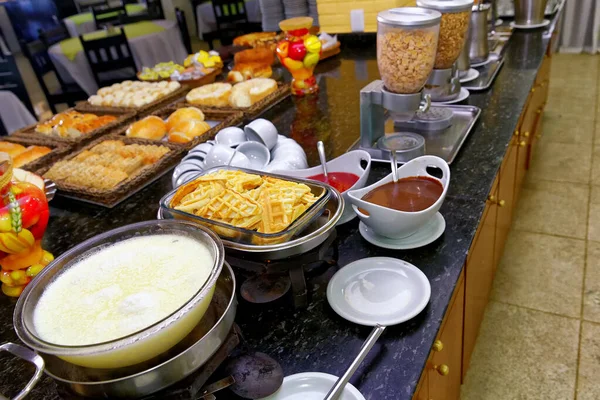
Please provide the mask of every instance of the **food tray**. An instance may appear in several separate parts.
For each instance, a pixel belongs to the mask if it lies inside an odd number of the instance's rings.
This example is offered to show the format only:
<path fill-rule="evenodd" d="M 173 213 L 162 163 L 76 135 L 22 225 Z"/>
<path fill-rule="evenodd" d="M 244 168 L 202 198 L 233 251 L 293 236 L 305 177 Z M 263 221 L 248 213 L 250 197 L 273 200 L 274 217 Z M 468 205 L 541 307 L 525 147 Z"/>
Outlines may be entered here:
<path fill-rule="evenodd" d="M 260 172 L 260 176 L 269 176 L 283 180 L 301 183 L 307 185 L 315 196 L 321 196 L 317 201 L 308 208 L 305 212 L 283 231 L 271 234 L 267 234 L 236 227 L 225 223 L 218 222 L 175 209 L 170 207 L 170 203 L 178 188 L 174 189 L 165 195 L 160 201 L 160 208 L 177 219 L 182 219 L 198 223 L 208 227 L 224 239 L 238 243 L 252 245 L 273 245 L 289 241 L 295 236 L 300 233 L 321 214 L 331 195 L 332 188 L 325 184 L 315 181 L 289 177 L 275 174 Z M 257 171 L 231 167 L 215 167 L 198 174 L 198 177 L 222 170 L 237 170 L 256 175 Z M 195 179 L 186 183 L 187 184 L 194 182 Z"/>
<path fill-rule="evenodd" d="M 187 86 L 182 84 L 180 88 L 162 98 L 159 99 L 154 102 L 150 103 L 139 108 L 124 107 L 102 106 L 102 108 L 108 111 L 120 111 L 133 112 L 138 116 L 146 116 L 159 109 L 174 103 L 184 96 L 191 89 Z M 77 103 L 77 106 L 82 110 L 89 112 L 93 112 L 93 109 L 99 107 L 90 104 L 86 101 Z"/>
<path fill-rule="evenodd" d="M 476 67 L 480 74 L 477 78 L 472 81 L 464 83 L 462 86 L 470 91 L 481 91 L 486 90 L 490 87 L 502 66 L 504 62 L 504 57 L 493 54 L 489 54 L 492 60 L 488 63 L 479 67 Z"/>
<path fill-rule="evenodd" d="M 340 53 L 341 51 L 340 46 L 341 48 L 341 44 L 338 40 L 334 46 L 326 50 L 323 50 L 321 55 L 320 57 L 320 61 L 322 61 L 326 59 L 334 56 Z"/>
<path fill-rule="evenodd" d="M 102 116 L 105 115 L 112 115 L 117 116 L 116 120 L 108 124 L 81 136 L 77 138 L 64 138 L 37 133 L 35 129 L 38 123 L 30 125 L 15 132 L 10 136 L 16 138 L 29 138 L 37 140 L 35 144 L 41 145 L 58 144 L 69 145 L 79 147 L 103 135 L 112 133 L 115 130 L 130 122 L 136 115 L 132 110 L 90 105 L 84 107 L 79 102 L 76 106 L 64 111 L 76 111 L 82 113 L 91 113 Z"/>
<path fill-rule="evenodd" d="M 62 196 L 110 208 L 114 207 L 121 202 L 139 191 L 169 171 L 178 161 L 183 150 L 165 142 L 159 142 L 143 139 L 131 138 L 115 135 L 110 135 L 98 139 L 74 153 L 62 158 L 62 160 L 70 160 L 82 152 L 106 140 L 119 140 L 127 144 L 155 145 L 156 146 L 161 145 L 172 149 L 162 157 L 159 161 L 143 170 L 143 172 L 118 184 L 118 185 L 110 189 L 101 189 L 91 188 L 69 184 L 59 181 L 55 181 L 58 190 L 58 194 Z M 51 164 L 38 170 L 37 173 L 42 175 L 50 169 Z"/>
<path fill-rule="evenodd" d="M 222 73 L 222 68 L 217 68 L 212 72 L 201 77 L 197 79 L 190 80 L 186 80 L 178 81 L 183 85 L 188 86 L 189 89 L 194 88 L 215 82 L 216 78 Z M 153 80 L 141 79 L 140 76 L 140 72 L 137 73 L 138 80 L 145 82 L 152 82 L 171 81 L 171 79 L 169 78 Z"/>
<path fill-rule="evenodd" d="M 213 109 L 203 110 L 205 116 L 205 120 L 210 124 L 213 120 L 217 123 L 202 135 L 195 138 L 191 141 L 186 143 L 171 143 L 164 139 L 160 143 L 167 142 L 178 148 L 188 150 L 201 143 L 214 139 L 215 135 L 222 129 L 227 127 L 239 125 L 243 119 L 243 113 L 236 111 L 232 111 Z M 179 104 L 164 107 L 150 114 L 157 116 L 165 121 L 171 113 L 180 108 L 189 107 L 200 107 L 185 103 L 177 103 Z M 131 124 L 120 127 L 116 133 L 120 135 L 125 135 L 127 130 Z M 155 144 L 160 142 L 151 140 Z M 138 117 L 136 120 L 142 119 Z"/>
<path fill-rule="evenodd" d="M 54 143 L 49 143 L 39 140 L 35 137 L 20 137 L 7 136 L 0 138 L 0 141 L 15 143 L 22 145 L 26 147 L 34 145 L 39 146 L 45 146 L 51 148 L 51 152 L 28 163 L 18 168 L 33 172 L 34 172 L 41 168 L 48 166 L 64 156 L 73 148 L 71 146 Z"/>
<path fill-rule="evenodd" d="M 203 111 L 215 110 L 234 111 L 243 112 L 245 121 L 253 119 L 291 95 L 291 89 L 290 84 L 279 82 L 277 90 L 249 107 L 245 108 L 229 107 L 210 107 L 199 105 L 195 105 Z"/>

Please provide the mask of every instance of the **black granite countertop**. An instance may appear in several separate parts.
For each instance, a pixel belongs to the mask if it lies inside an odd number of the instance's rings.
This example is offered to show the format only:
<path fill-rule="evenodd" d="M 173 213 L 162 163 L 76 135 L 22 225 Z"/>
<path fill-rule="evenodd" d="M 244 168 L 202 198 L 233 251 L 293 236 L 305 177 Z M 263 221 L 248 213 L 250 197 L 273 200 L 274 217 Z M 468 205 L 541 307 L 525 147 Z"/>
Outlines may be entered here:
<path fill-rule="evenodd" d="M 331 267 L 309 280 L 310 304 L 306 309 L 294 310 L 288 301 L 280 301 L 266 305 L 255 305 L 242 301 L 238 309 L 237 321 L 250 347 L 271 355 L 280 362 L 286 375 L 317 370 L 340 376 L 357 353 L 370 329 L 346 321 L 333 312 L 327 303 L 325 291 L 328 280 L 338 268 L 358 259 L 376 256 L 389 256 L 403 259 L 417 266 L 426 274 L 431 284 L 431 299 L 425 310 L 411 321 L 387 329 L 351 381 L 367 399 L 388 400 L 406 400 L 411 399 L 444 315 L 481 217 L 487 197 L 540 66 L 549 41 L 548 31 L 537 30 L 527 32 L 514 32 L 506 52 L 506 61 L 491 89 L 471 96 L 466 103 L 480 107 L 482 111 L 480 119 L 451 167 L 452 178 L 447 198 L 440 211 L 446 220 L 446 231 L 439 240 L 423 248 L 407 251 L 384 250 L 371 245 L 359 235 L 357 219 L 338 228 L 339 266 Z M 360 42 L 344 43 L 342 54 L 319 65 L 317 71 L 320 75 L 320 95 L 298 99 L 288 99 L 268 111 L 263 117 L 272 120 L 281 132 L 297 140 L 307 151 L 310 165 L 317 164 L 316 141 L 323 140 L 331 158 L 342 155 L 359 136 L 359 90 L 378 77 L 374 37 L 368 35 Z M 169 174 L 114 208 L 107 209 L 57 197 L 51 204 L 51 216 L 43 246 L 56 255 L 97 234 L 126 224 L 155 218 L 159 199 L 171 188 Z M 31 376 L 31 367 L 0 354 L 0 393 L 13 396 Z M 12 326 L 13 299 L 0 295 L 0 342 L 18 342 Z M 59 399 L 53 381 L 45 376 L 31 394 L 34 399 Z M 388 166 L 375 164 L 370 177 L 372 182 L 388 174 Z"/>

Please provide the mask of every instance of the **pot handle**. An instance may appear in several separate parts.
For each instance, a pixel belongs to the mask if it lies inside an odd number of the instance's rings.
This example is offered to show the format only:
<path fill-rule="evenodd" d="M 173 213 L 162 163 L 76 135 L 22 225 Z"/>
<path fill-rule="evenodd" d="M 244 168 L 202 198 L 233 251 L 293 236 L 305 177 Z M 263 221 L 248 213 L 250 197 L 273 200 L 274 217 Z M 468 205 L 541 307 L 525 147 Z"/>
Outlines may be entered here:
<path fill-rule="evenodd" d="M 43 358 L 33 351 L 23 346 L 12 343 L 6 343 L 0 346 L 0 351 L 6 351 L 21 359 L 35 365 L 36 370 L 33 376 L 24 388 L 14 397 L 10 400 L 20 400 L 25 398 L 35 386 L 40 379 L 44 368 L 44 362 Z M 0 399 L 3 400 L 8 399 L 0 394 Z"/>

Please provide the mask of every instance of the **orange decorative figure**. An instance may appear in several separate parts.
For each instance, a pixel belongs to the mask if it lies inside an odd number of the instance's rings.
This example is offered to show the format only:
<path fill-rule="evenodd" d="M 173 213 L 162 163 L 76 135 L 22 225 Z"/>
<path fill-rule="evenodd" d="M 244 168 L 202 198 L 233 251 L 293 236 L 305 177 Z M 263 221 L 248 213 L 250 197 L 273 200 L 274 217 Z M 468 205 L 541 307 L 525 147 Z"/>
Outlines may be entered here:
<path fill-rule="evenodd" d="M 320 59 L 321 51 L 321 43 L 318 37 L 309 32 L 313 22 L 313 19 L 309 17 L 298 17 L 280 21 L 279 26 L 286 35 L 285 39 L 279 42 L 276 49 L 277 56 L 282 65 L 292 74 L 292 92 L 294 95 L 301 96 L 314 93 L 318 91 L 318 86 L 314 74 L 314 69 Z"/>
<path fill-rule="evenodd" d="M 41 248 L 41 240 L 46 229 L 49 217 L 49 210 L 47 200 L 43 189 L 31 183 L 16 180 L 13 176 L 12 160 L 0 153 L 0 278 L 2 292 L 9 296 L 16 297 L 20 295 L 25 287 L 32 279 L 38 273 L 53 260 L 53 255 Z"/>

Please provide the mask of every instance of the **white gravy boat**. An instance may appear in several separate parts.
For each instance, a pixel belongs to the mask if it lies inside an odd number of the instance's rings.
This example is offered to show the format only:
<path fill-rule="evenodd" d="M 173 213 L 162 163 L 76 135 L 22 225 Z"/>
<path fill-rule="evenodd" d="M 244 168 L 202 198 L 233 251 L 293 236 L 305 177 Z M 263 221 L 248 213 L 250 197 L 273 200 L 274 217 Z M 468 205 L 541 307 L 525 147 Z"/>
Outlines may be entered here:
<path fill-rule="evenodd" d="M 394 239 L 401 239 L 411 235 L 433 218 L 443 203 L 450 183 L 450 169 L 445 160 L 435 156 L 422 156 L 409 161 L 398 169 L 398 175 L 399 179 L 410 177 L 423 176 L 434 179 L 441 183 L 443 187 L 443 191 L 441 195 L 433 205 L 424 210 L 416 212 L 404 212 L 381 206 L 362 200 L 364 196 L 375 188 L 393 181 L 392 173 L 370 186 L 360 189 L 347 191 L 349 201 L 352 205 L 353 210 L 357 214 L 361 221 L 379 235 Z M 439 179 L 429 174 L 426 169 L 431 166 L 439 168 L 442 172 L 442 178 Z M 369 215 L 362 213 L 359 208 L 366 211 Z"/>

